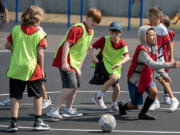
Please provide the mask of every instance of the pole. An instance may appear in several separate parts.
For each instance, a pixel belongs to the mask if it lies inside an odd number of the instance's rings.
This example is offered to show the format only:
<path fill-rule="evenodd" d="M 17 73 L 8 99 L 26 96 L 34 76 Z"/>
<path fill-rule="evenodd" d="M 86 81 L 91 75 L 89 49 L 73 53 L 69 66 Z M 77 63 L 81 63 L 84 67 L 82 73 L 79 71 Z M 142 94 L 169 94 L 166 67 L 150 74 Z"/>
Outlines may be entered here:
<path fill-rule="evenodd" d="M 67 27 L 69 28 L 71 25 L 70 19 L 71 17 L 71 0 L 68 0 L 68 20 Z"/>
<path fill-rule="evenodd" d="M 18 23 L 18 19 L 19 7 L 19 0 L 16 0 L 16 25 Z"/>
<path fill-rule="evenodd" d="M 80 18 L 80 22 L 83 22 L 83 18 L 84 8 L 84 0 L 81 0 L 81 9 Z"/>
<path fill-rule="evenodd" d="M 128 31 L 132 30 L 131 29 L 131 12 L 132 4 L 132 0 L 129 0 L 129 4 L 128 17 Z"/>
<path fill-rule="evenodd" d="M 141 0 L 140 7 L 140 26 L 144 25 L 143 24 L 143 10 L 144 0 Z"/>

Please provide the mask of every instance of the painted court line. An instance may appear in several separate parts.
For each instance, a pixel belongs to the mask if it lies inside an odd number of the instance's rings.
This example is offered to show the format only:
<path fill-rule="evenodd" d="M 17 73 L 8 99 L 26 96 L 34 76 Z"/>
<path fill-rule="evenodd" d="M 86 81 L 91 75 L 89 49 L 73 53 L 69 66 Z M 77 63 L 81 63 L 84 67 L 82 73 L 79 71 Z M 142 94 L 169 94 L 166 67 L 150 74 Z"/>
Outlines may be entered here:
<path fill-rule="evenodd" d="M 148 131 L 134 130 L 113 130 L 113 132 L 118 133 L 139 133 L 150 134 L 148 133 L 155 134 L 180 134 L 180 131 L 150 131 L 146 130 Z M 81 132 L 102 132 L 101 130 L 93 129 L 64 129 L 52 128 L 49 130 L 54 131 L 66 131 Z M 33 128 L 31 127 L 20 126 L 17 128 L 22 129 L 26 129 L 33 130 Z M 5 128 L 9 127 L 7 126 L 9 125 L 0 125 L 0 127 Z"/>

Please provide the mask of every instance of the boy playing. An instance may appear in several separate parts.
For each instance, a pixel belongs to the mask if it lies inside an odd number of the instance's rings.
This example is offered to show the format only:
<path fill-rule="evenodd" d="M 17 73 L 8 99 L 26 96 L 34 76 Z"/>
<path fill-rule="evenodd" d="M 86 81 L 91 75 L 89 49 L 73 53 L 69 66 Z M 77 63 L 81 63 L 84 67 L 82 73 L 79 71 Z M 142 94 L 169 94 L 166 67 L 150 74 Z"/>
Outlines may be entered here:
<path fill-rule="evenodd" d="M 143 93 L 146 91 L 148 93 L 148 97 L 146 99 L 143 107 L 140 113 L 139 114 L 139 119 L 150 120 L 155 120 L 156 118 L 147 113 L 149 109 L 149 108 L 154 101 L 156 96 L 157 96 L 158 91 L 155 84 L 153 80 L 153 71 L 154 69 L 168 82 L 172 81 L 170 79 L 164 70 L 164 68 L 168 68 L 177 67 L 180 65 L 180 62 L 160 63 L 156 62 L 157 56 L 156 36 L 154 28 L 150 26 L 143 26 L 139 28 L 138 35 L 140 41 L 140 45 L 138 45 L 134 54 L 128 73 L 128 87 L 130 95 L 131 101 L 131 102 L 124 104 L 120 102 L 119 105 L 119 111 L 120 115 L 126 115 L 126 110 L 138 109 L 139 105 L 143 104 Z"/>
<path fill-rule="evenodd" d="M 10 63 L 7 74 L 7 77 L 10 78 L 10 83 L 9 81 L 10 87 L 11 108 L 12 114 L 11 123 L 7 130 L 9 132 L 14 132 L 18 130 L 17 123 L 19 107 L 19 101 L 22 97 L 25 88 L 27 85 L 28 97 L 34 97 L 34 101 L 35 119 L 34 126 L 33 126 L 35 130 L 48 130 L 50 129 L 49 125 L 44 123 L 41 117 L 42 113 L 42 79 L 44 76 L 44 50 L 47 46 L 46 39 L 46 33 L 42 30 L 37 27 L 40 23 L 44 16 L 44 11 L 37 6 L 30 6 L 22 15 L 22 24 L 14 27 L 11 34 L 7 38 L 8 41 L 5 45 L 6 49 L 12 50 L 12 55 Z"/>
<path fill-rule="evenodd" d="M 95 71 L 94 76 L 90 82 L 92 84 L 98 84 L 103 85 L 101 90 L 92 98 L 92 100 L 99 108 L 104 109 L 106 108 L 106 105 L 104 104 L 103 97 L 104 94 L 108 89 L 111 85 L 113 87 L 112 100 L 110 111 L 118 113 L 119 112 L 117 104 L 117 102 L 120 92 L 120 86 L 118 80 L 120 79 L 121 75 L 121 70 L 122 64 L 126 63 L 130 58 L 128 53 L 128 49 L 125 41 L 121 38 L 123 25 L 118 21 L 114 21 L 110 24 L 109 29 L 109 36 L 105 36 L 96 41 L 91 47 L 90 45 L 90 52 L 91 58 L 93 63 L 96 63 L 96 67 Z M 100 52 L 98 56 L 96 57 L 93 52 L 93 48 L 98 49 L 100 48 Z"/>
<path fill-rule="evenodd" d="M 152 25 L 152 26 L 155 30 L 157 38 L 158 56 L 157 61 L 162 63 L 169 62 L 173 62 L 174 60 L 173 45 L 171 44 L 171 40 L 166 27 L 161 23 L 160 22 L 160 21 L 162 17 L 162 12 L 160 8 L 156 6 L 149 9 L 149 20 Z M 168 93 L 172 92 L 172 90 L 169 82 L 166 82 L 155 70 L 154 74 L 154 78 L 156 78 Z M 171 104 L 170 111 L 175 111 L 177 108 L 179 104 L 179 101 L 174 97 L 172 98 L 171 99 Z M 156 99 L 150 108 L 150 110 L 154 110 L 160 107 L 160 104 L 156 96 Z M 170 70 L 166 69 L 166 73 L 167 72 Z M 166 101 L 166 97 L 164 97 L 165 99 Z M 170 54 L 170 59 L 169 57 Z"/>
<path fill-rule="evenodd" d="M 85 58 L 85 56 L 94 34 L 93 29 L 96 25 L 100 23 L 101 19 L 101 13 L 98 9 L 92 8 L 87 11 L 86 21 L 82 23 L 78 23 L 72 26 L 66 34 L 63 40 L 60 44 L 56 52 L 53 63 L 53 66 L 59 68 L 62 80 L 63 88 L 62 92 L 59 95 L 55 104 L 52 108 L 47 114 L 50 117 L 58 119 L 62 119 L 63 115 L 65 117 L 69 117 L 82 116 L 82 113 L 80 113 L 75 109 L 72 108 L 73 103 L 76 95 L 77 90 L 80 86 L 81 67 Z M 66 102 L 66 108 L 63 109 L 62 114 L 62 116 L 59 114 L 59 109 L 64 102 L 65 100 Z"/>

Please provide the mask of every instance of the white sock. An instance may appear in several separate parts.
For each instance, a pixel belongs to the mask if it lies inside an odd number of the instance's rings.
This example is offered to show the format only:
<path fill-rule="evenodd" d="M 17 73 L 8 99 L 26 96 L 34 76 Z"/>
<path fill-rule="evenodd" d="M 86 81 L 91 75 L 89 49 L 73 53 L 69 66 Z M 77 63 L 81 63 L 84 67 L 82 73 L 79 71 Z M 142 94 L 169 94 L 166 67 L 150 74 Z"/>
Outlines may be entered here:
<path fill-rule="evenodd" d="M 56 112 L 54 111 L 59 111 L 59 106 L 57 109 L 54 105 L 51 110 L 51 111 Z"/>
<path fill-rule="evenodd" d="M 111 102 L 111 106 L 116 106 L 117 102 Z"/>
<path fill-rule="evenodd" d="M 97 93 L 96 98 L 99 98 L 100 96 L 100 98 L 104 96 L 104 94 L 101 90 Z"/>

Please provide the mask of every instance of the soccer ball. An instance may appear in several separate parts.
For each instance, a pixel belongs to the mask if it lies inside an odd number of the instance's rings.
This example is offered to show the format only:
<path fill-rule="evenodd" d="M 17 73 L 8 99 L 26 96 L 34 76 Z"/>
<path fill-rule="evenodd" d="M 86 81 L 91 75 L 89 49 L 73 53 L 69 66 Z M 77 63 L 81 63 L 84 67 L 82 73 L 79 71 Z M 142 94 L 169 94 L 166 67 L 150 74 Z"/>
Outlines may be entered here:
<path fill-rule="evenodd" d="M 114 128 L 115 130 L 116 125 L 116 121 L 115 117 L 109 114 L 105 114 L 104 116 L 103 114 L 99 120 L 99 125 L 102 131 L 105 132 L 111 132 Z"/>

